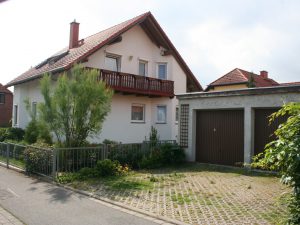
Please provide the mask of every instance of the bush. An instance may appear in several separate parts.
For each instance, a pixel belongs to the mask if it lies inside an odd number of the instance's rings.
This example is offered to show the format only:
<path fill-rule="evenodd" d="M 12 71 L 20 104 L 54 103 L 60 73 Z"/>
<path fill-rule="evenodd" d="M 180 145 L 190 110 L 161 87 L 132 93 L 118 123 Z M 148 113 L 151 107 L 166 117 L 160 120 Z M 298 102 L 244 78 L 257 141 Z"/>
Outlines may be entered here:
<path fill-rule="evenodd" d="M 146 169 L 158 168 L 164 166 L 177 165 L 184 162 L 185 158 L 185 154 L 184 151 L 179 145 L 175 144 L 171 144 L 167 143 L 162 145 L 161 146 L 154 149 L 153 149 L 149 155 L 144 157 L 141 162 L 140 165 L 141 168 L 148 168 Z"/>
<path fill-rule="evenodd" d="M 31 144 L 36 143 L 37 140 L 39 135 L 38 126 L 36 120 L 31 120 L 28 124 L 25 130 L 24 140 L 28 143 Z"/>
<path fill-rule="evenodd" d="M 24 151 L 25 164 L 25 168 L 27 172 L 40 172 L 47 171 L 51 172 L 51 160 L 53 156 L 53 152 L 49 145 L 44 143 L 36 143 L 36 144 L 29 146 L 28 145 Z"/>
<path fill-rule="evenodd" d="M 100 174 L 99 173 L 97 169 L 96 168 L 92 168 L 86 167 L 81 169 L 80 169 L 78 173 L 78 178 L 83 180 L 88 178 L 92 178 L 99 177 Z"/>
<path fill-rule="evenodd" d="M 122 174 L 122 168 L 121 164 L 117 161 L 115 160 L 113 161 L 109 159 L 104 159 L 106 160 L 99 160 L 96 165 L 96 169 L 100 176 L 104 176 L 102 177 L 109 176 L 114 176 Z"/>
<path fill-rule="evenodd" d="M 25 133 L 23 129 L 19 128 L 10 127 L 8 128 L 0 128 L 0 140 L 1 142 L 7 140 L 22 141 L 24 137 L 24 133 Z"/>
<path fill-rule="evenodd" d="M 34 119 L 30 121 L 25 130 L 24 140 L 28 143 L 31 144 L 35 143 L 39 140 L 48 144 L 52 144 L 52 139 L 49 130 L 46 125 Z"/>
<path fill-rule="evenodd" d="M 128 145 L 121 150 L 117 147 L 119 146 L 109 146 L 112 148 L 110 152 L 109 153 L 108 158 L 119 161 L 122 165 L 130 165 L 130 167 L 135 169 L 140 168 L 140 165 L 139 165 L 143 157 L 143 154 L 139 149 L 140 146 Z"/>

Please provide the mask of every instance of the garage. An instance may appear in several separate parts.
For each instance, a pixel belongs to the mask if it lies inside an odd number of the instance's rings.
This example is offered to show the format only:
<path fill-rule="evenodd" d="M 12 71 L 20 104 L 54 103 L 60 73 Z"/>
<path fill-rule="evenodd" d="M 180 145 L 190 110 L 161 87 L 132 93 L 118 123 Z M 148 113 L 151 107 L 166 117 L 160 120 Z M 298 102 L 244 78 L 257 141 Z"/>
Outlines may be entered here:
<path fill-rule="evenodd" d="M 272 113 L 276 112 L 280 108 L 270 108 L 268 109 L 255 109 L 255 114 L 254 118 L 255 122 L 254 143 L 254 155 L 256 155 L 264 151 L 264 148 L 266 144 L 274 140 L 275 138 L 274 132 L 275 132 L 279 125 L 285 121 L 286 121 L 287 117 L 283 117 L 277 118 L 270 124 L 269 121 L 269 117 Z"/>
<path fill-rule="evenodd" d="M 197 111 L 196 120 L 196 161 L 206 163 L 228 165 L 234 166 L 237 163 L 244 161 L 244 110 L 205 110 Z"/>

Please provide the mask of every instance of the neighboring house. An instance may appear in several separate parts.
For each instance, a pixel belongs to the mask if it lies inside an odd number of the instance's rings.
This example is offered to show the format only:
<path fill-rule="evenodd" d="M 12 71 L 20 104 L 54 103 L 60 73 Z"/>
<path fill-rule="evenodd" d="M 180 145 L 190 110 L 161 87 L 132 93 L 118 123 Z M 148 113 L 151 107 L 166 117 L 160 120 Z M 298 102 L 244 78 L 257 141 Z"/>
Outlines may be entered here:
<path fill-rule="evenodd" d="M 103 125 L 102 132 L 93 140 L 98 142 L 107 139 L 119 141 L 126 143 L 133 142 L 140 142 L 149 136 L 151 126 L 155 126 L 161 139 L 176 139 L 178 131 L 177 119 L 178 115 L 178 100 L 174 98 L 175 94 L 202 90 L 201 86 L 187 65 L 151 13 L 148 12 L 83 39 L 79 39 L 79 22 L 71 22 L 69 46 L 60 51 L 8 83 L 7 86 L 14 86 L 14 99 L 13 126 L 25 128 L 30 120 L 24 104 L 24 99 L 29 98 L 34 109 L 37 103 L 43 101 L 40 89 L 39 82 L 44 73 L 51 72 L 54 81 L 61 72 L 67 71 L 76 63 L 81 63 L 86 67 L 99 69 L 99 78 L 105 81 L 115 92 L 112 101 L 111 111 Z"/>
<path fill-rule="evenodd" d="M 288 85 L 280 85 L 269 87 L 244 88 L 237 90 L 230 90 L 207 92 L 189 93 L 177 95 L 179 102 L 180 111 L 179 130 L 179 142 L 186 150 L 188 160 L 206 163 L 229 165 L 236 165 L 236 163 L 250 163 L 253 156 L 264 151 L 265 144 L 270 142 L 274 137 L 274 132 L 278 127 L 287 117 L 283 117 L 276 119 L 274 123 L 269 124 L 269 115 L 277 110 L 284 104 L 290 102 L 300 102 L 300 82 L 295 82 Z"/>
<path fill-rule="evenodd" d="M 13 99 L 13 95 L 11 91 L 6 88 L 0 83 L 0 127 L 4 127 L 9 126 L 12 118 L 12 111 Z"/>
<path fill-rule="evenodd" d="M 258 87 L 269 87 L 281 85 L 269 77 L 268 76 L 268 72 L 266 71 L 261 71 L 259 75 L 237 68 L 236 68 L 208 85 L 205 91 L 220 91 L 229 90 Z"/>

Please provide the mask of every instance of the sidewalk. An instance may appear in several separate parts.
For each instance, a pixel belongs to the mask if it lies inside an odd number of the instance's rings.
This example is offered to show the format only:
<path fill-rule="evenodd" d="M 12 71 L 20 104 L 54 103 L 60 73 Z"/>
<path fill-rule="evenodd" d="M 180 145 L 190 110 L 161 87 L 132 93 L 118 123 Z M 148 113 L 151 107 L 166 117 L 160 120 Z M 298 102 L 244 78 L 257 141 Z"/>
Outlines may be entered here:
<path fill-rule="evenodd" d="M 16 218 L 8 212 L 5 210 L 0 206 L 0 225 L 23 225 L 23 223 L 21 222 Z"/>

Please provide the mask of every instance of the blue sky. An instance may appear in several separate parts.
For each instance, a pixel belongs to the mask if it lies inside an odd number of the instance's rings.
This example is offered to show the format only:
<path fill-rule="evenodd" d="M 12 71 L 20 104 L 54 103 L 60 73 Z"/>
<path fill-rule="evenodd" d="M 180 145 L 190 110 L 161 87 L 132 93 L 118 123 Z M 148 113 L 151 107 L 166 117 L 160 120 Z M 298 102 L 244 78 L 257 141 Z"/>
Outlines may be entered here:
<path fill-rule="evenodd" d="M 1 68 L 0 83 L 5 84 L 31 67 L 37 64 L 68 44 L 69 32 L 69 23 L 75 19 L 80 23 L 80 39 L 147 11 L 151 11 L 191 69 L 200 82 L 204 87 L 215 79 L 237 67 L 243 69 L 257 73 L 261 70 L 267 70 L 270 77 L 280 82 L 300 81 L 300 0 L 211 0 L 207 1 L 197 0 L 166 0 L 162 1 L 156 0 L 87 0 L 83 1 L 75 0 L 9 0 L 0 4 L 0 56 Z"/>

